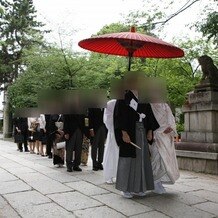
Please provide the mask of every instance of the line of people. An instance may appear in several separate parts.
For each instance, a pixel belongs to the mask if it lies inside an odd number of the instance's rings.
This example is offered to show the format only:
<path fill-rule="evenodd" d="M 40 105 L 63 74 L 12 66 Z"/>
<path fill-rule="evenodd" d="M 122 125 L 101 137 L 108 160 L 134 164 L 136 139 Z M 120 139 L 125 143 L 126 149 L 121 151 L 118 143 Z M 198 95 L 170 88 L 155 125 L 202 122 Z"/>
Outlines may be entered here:
<path fill-rule="evenodd" d="M 52 115 L 46 115 L 40 114 L 40 117 L 20 118 L 16 118 L 14 123 L 15 137 L 15 141 L 18 145 L 18 150 L 23 151 L 22 145 L 24 145 L 24 151 L 43 156 L 53 157 L 53 164 L 62 167 L 65 163 L 66 156 L 66 166 L 68 172 L 77 171 L 82 171 L 80 164 L 87 164 L 89 149 L 91 145 L 91 155 L 94 171 L 103 170 L 104 179 L 106 183 L 111 184 L 116 183 L 116 188 L 122 191 L 124 197 L 131 198 L 135 195 L 144 196 L 148 190 L 153 190 L 158 194 L 166 193 L 162 183 L 166 183 L 173 184 L 179 177 L 179 173 L 174 146 L 174 138 L 176 134 L 176 126 L 174 117 L 169 107 L 166 103 L 162 103 L 142 104 L 138 103 L 138 93 L 130 90 L 125 95 L 125 100 L 109 100 L 105 109 L 95 108 L 88 110 L 88 116 L 78 114 L 64 115 L 60 114 Z M 29 143 L 29 150 L 27 143 Z"/>
<path fill-rule="evenodd" d="M 53 164 L 62 167 L 66 161 L 66 167 L 68 172 L 77 171 L 83 171 L 80 167 L 81 163 L 87 164 L 89 145 L 91 146 L 92 169 L 95 171 L 104 169 L 103 173 L 105 181 L 110 184 L 115 183 L 116 189 L 121 190 L 124 198 L 131 198 L 135 196 L 145 196 L 148 191 L 153 191 L 159 194 L 166 193 L 163 183 L 174 184 L 179 177 L 179 172 L 174 145 L 174 138 L 177 134 L 176 129 L 175 119 L 168 104 L 160 102 L 160 98 L 162 90 L 151 87 L 150 98 L 153 103 L 145 103 L 143 94 L 140 101 L 141 94 L 137 88 L 138 84 L 131 80 L 127 88 L 118 90 L 117 98 L 107 102 L 106 108 L 91 108 L 87 109 L 87 114 L 78 113 L 70 114 L 40 115 L 39 117 L 21 118 L 15 120 L 15 142 L 18 143 L 18 150 L 23 151 L 22 142 L 24 142 L 24 149 L 28 152 L 27 139 L 29 142 L 30 153 L 34 153 L 36 148 L 37 154 L 44 156 L 44 146 L 46 143 L 46 154 L 50 159 L 53 155 Z"/>
<path fill-rule="evenodd" d="M 93 165 L 93 171 L 103 170 L 103 164 L 102 166 L 104 151 L 104 146 L 107 134 L 107 130 L 103 121 L 103 117 L 104 109 L 96 108 L 90 108 L 87 115 L 79 114 L 71 114 L 61 115 L 63 114 L 46 115 L 42 114 L 38 117 L 27 117 L 29 118 L 17 117 L 14 120 L 14 138 L 19 151 L 31 152 L 29 153 L 44 156 L 48 156 L 48 158 L 53 158 L 53 164 L 61 168 L 65 163 L 65 158 L 66 160 L 67 172 L 78 171 L 82 171 L 79 164 L 87 165 L 90 144 L 91 146 L 91 154 Z"/>

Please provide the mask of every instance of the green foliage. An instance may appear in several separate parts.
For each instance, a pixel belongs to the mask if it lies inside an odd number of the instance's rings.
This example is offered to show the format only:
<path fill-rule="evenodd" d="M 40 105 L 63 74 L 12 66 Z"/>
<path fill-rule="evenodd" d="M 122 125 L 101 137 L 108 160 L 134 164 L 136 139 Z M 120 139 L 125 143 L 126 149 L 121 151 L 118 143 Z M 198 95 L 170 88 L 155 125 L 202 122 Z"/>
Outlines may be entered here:
<path fill-rule="evenodd" d="M 103 26 L 99 32 L 98 31 L 96 35 L 101 35 L 110 33 L 123 32 L 128 32 L 130 28 L 131 27 L 120 22 L 116 23 L 112 23 L 108 25 Z"/>
<path fill-rule="evenodd" d="M 77 83 L 74 76 L 69 74 L 74 71 L 74 70 L 81 66 L 84 58 L 76 57 L 75 59 L 75 55 L 69 52 L 66 56 L 69 64 L 69 67 L 66 63 L 61 50 L 54 47 L 47 48 L 37 47 L 34 48 L 26 51 L 24 60 L 26 67 L 25 72 L 20 75 L 16 81 L 9 87 L 8 91 L 11 104 L 13 108 L 22 107 L 33 107 L 37 105 L 38 93 L 43 90 L 50 89 L 58 90 L 61 89 L 70 89 L 76 86 Z M 73 70 L 69 72 L 68 68 Z"/>
<path fill-rule="evenodd" d="M 181 134 L 181 132 L 184 132 L 184 123 L 176 123 L 176 127 L 178 134 Z"/>
<path fill-rule="evenodd" d="M 211 38 L 218 47 L 218 12 L 216 11 L 213 12 L 208 14 L 207 18 L 203 22 L 200 26 L 200 30 L 203 34 L 205 37 L 206 35 L 209 41 Z"/>
<path fill-rule="evenodd" d="M 30 49 L 33 44 L 42 44 L 42 33 L 39 29 L 44 25 L 36 20 L 36 11 L 32 0 L 15 0 L 11 1 L 7 0 L 0 0 L 0 6 L 4 11 L 4 13 L 0 13 L 0 61 L 1 59 L 0 68 L 0 88 L 4 84 L 6 89 L 13 81 L 17 78 L 19 73 L 23 70 L 23 61 L 22 61 L 24 49 Z"/>

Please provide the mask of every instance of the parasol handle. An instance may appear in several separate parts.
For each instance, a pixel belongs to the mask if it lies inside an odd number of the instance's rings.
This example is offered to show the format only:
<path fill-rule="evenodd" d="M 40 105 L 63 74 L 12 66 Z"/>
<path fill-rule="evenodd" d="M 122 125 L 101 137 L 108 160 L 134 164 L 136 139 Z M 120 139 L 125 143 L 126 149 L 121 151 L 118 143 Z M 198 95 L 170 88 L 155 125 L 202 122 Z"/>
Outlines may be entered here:
<path fill-rule="evenodd" d="M 128 67 L 128 71 L 132 70 L 131 69 L 131 61 L 133 53 L 131 52 L 129 52 L 129 58 Z"/>

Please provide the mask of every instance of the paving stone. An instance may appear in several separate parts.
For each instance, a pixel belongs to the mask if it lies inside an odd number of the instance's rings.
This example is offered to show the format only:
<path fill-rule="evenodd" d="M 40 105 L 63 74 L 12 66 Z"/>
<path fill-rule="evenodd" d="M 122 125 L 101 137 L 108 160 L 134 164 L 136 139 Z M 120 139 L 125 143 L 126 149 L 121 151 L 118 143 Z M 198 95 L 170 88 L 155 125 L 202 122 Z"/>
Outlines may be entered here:
<path fill-rule="evenodd" d="M 32 172 L 30 173 L 22 173 L 16 176 L 19 178 L 24 181 L 28 183 L 28 182 L 35 181 L 39 181 L 46 180 L 49 178 L 40 173 L 36 172 Z"/>
<path fill-rule="evenodd" d="M 52 200 L 60 205 L 69 211 L 79 210 L 102 205 L 101 203 L 95 200 L 80 193 L 75 191 L 76 192 L 71 192 L 56 194 L 48 195 L 48 197 L 52 199 Z"/>
<path fill-rule="evenodd" d="M 186 192 L 195 191 L 202 189 L 201 187 L 193 186 L 186 185 L 182 184 L 175 183 L 174 185 L 164 185 L 164 187 L 166 187 L 172 190 L 178 191 L 186 193 Z"/>
<path fill-rule="evenodd" d="M 171 217 L 182 218 L 186 217 L 189 218 L 209 218 L 213 217 L 211 214 L 198 209 L 187 205 L 183 203 L 163 196 L 157 195 L 157 196 L 138 199 L 137 198 L 137 202 L 141 202 L 140 203 L 150 207 L 167 215 Z"/>
<path fill-rule="evenodd" d="M 106 206 L 99 206 L 101 207 L 96 207 L 83 210 L 78 210 L 73 213 L 79 218 L 98 218 L 96 217 L 103 218 L 122 218 L 127 217 L 120 213 Z"/>
<path fill-rule="evenodd" d="M 128 216 L 136 215 L 137 214 L 147 212 L 152 210 L 151 208 L 138 203 L 130 199 L 126 199 L 122 197 L 119 195 L 113 193 L 107 194 L 94 196 L 92 197 L 103 203 L 107 205 L 111 208 L 115 209 L 116 211 L 120 212 L 125 215 Z"/>
<path fill-rule="evenodd" d="M 35 159 L 37 161 L 37 165 L 38 164 L 45 167 L 54 168 L 54 166 L 52 162 L 53 161 L 48 161 L 48 158 L 46 157 L 37 156 L 39 157 Z"/>
<path fill-rule="evenodd" d="M 19 209 L 24 207 L 36 205 L 46 203 L 50 203 L 51 201 L 49 198 L 43 195 L 36 191 L 28 191 L 24 192 L 21 192 L 17 193 L 9 194 L 4 195 L 4 196 L 11 205 L 13 205 L 14 208 Z"/>
<path fill-rule="evenodd" d="M 14 175 L 25 174 L 29 173 L 36 172 L 36 171 L 30 168 L 23 166 L 20 168 L 9 168 L 8 171 L 9 172 L 13 174 Z"/>
<path fill-rule="evenodd" d="M 188 205 L 192 205 L 194 204 L 206 202 L 207 200 L 201 197 L 199 197 L 193 194 L 196 192 L 190 192 L 186 193 L 173 191 L 169 189 L 167 189 L 167 193 L 163 195 L 165 196 L 164 197 L 179 201 Z"/>
<path fill-rule="evenodd" d="M 98 186 L 102 188 L 103 188 L 111 192 L 116 194 L 121 195 L 121 192 L 119 190 L 115 189 L 115 184 L 109 184 L 105 183 Z"/>
<path fill-rule="evenodd" d="M 18 192 L 30 190 L 32 189 L 31 187 L 22 181 L 20 180 L 17 180 L 13 181 L 1 182 L 0 189 L 0 194 L 4 194 Z"/>
<path fill-rule="evenodd" d="M 54 172 L 56 172 L 56 170 L 52 168 L 44 166 L 37 164 L 34 165 L 29 168 L 31 168 L 43 174 Z"/>
<path fill-rule="evenodd" d="M 47 204 L 33 205 L 32 205 L 17 209 L 18 213 L 20 214 L 22 218 L 63 218 L 74 218 L 75 216 L 71 213 L 65 210 L 61 207 L 58 205 L 54 203 L 45 203 Z"/>
<path fill-rule="evenodd" d="M 217 216 L 218 216 L 218 205 L 217 203 L 209 202 L 204 202 L 206 203 L 197 204 L 193 206 L 199 209 L 213 214 Z"/>
<path fill-rule="evenodd" d="M 23 166 L 15 162 L 6 162 L 1 164 L 1 168 L 6 169 L 6 170 L 12 168 L 20 168 Z"/>
<path fill-rule="evenodd" d="M 201 191 L 195 191 L 191 193 L 194 195 L 202 198 L 213 202 L 218 203 L 218 193 L 213 192 L 204 190 L 199 190 Z"/>
<path fill-rule="evenodd" d="M 0 196 L 0 217 L 3 218 L 19 218 L 19 216 L 15 210 Z"/>
<path fill-rule="evenodd" d="M 62 183 L 73 182 L 80 181 L 80 179 L 76 177 L 66 173 L 58 172 L 54 172 L 50 173 L 50 172 L 46 174 L 46 176 Z"/>
<path fill-rule="evenodd" d="M 92 184 L 85 181 L 77 181 L 79 182 L 65 183 L 65 184 L 70 187 L 86 195 L 90 196 L 103 194 L 110 193 L 107 190 L 100 188 L 97 186 Z"/>
<path fill-rule="evenodd" d="M 181 177 L 175 185 L 171 186 L 167 186 L 167 194 L 163 195 L 159 195 L 149 194 L 144 198 L 123 199 L 120 195 L 119 191 L 115 189 L 114 185 L 109 185 L 104 183 L 102 171 L 93 172 L 91 160 L 89 156 L 89 166 L 83 167 L 83 171 L 70 173 L 66 172 L 66 168 L 54 168 L 50 159 L 26 153 L 21 153 L 16 151 L 16 144 L 5 141 L 0 147 L 0 195 L 2 190 L 4 198 L 0 198 L 0 217 L 14 218 L 21 217 L 29 218 L 36 217 L 44 217 L 48 218 L 53 217 L 87 217 L 104 217 L 121 217 L 148 218 L 185 217 L 189 218 L 201 217 L 205 218 L 210 217 L 218 217 L 217 213 L 218 203 L 218 177 L 210 175 L 203 174 L 185 171 L 181 171 Z M 102 193 L 102 190 L 107 191 L 112 193 L 106 194 Z M 32 187 L 36 189 L 32 191 Z"/>
<path fill-rule="evenodd" d="M 170 217 L 166 215 L 157 211 L 151 211 L 149 212 L 133 216 L 130 217 L 132 218 L 168 218 Z"/>
<path fill-rule="evenodd" d="M 218 179 L 213 181 L 217 181 L 213 183 L 210 183 L 204 180 L 205 181 L 201 181 L 200 179 L 196 181 L 191 181 L 188 183 L 186 184 L 191 187 L 196 187 L 196 189 L 207 190 L 209 191 L 218 193 Z M 193 191 L 195 191 L 194 189 Z"/>
<path fill-rule="evenodd" d="M 47 179 L 45 180 L 31 181 L 27 184 L 29 184 L 35 189 L 43 194 L 48 194 L 64 192 L 72 191 L 72 189 L 61 183 L 51 179 L 47 177 Z"/>
<path fill-rule="evenodd" d="M 0 173 L 0 182 L 4 182 L 9 181 L 18 180 L 18 178 L 4 170 L 1 170 Z"/>
<path fill-rule="evenodd" d="M 92 171 L 89 172 L 88 170 L 87 172 L 79 173 L 75 176 L 81 179 L 89 182 L 95 185 L 99 185 L 104 183 L 104 179 L 102 175 L 100 175 L 96 172 Z"/>

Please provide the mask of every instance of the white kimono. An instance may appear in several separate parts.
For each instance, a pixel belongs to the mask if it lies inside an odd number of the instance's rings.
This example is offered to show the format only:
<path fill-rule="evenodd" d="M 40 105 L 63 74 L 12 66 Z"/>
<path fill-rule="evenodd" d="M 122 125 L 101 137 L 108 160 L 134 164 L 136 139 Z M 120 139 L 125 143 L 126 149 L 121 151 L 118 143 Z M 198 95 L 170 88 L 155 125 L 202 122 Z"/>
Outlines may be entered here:
<path fill-rule="evenodd" d="M 104 178 L 105 182 L 113 178 L 116 178 L 117 170 L 119 155 L 119 148 L 116 142 L 114 131 L 114 126 L 113 115 L 116 102 L 116 100 L 111 100 L 107 102 L 107 107 L 104 111 L 104 114 L 103 119 L 106 126 L 108 130 L 107 139 L 106 139 L 104 155 L 103 163 L 104 171 L 103 170 Z"/>
<path fill-rule="evenodd" d="M 176 156 L 174 144 L 174 136 L 177 136 L 175 119 L 169 106 L 165 103 L 151 103 L 151 107 L 155 117 L 160 126 L 157 130 L 154 131 L 154 143 L 150 147 L 152 167 L 154 176 L 154 181 L 160 181 L 166 183 L 174 184 L 179 177 L 180 176 Z M 166 135 L 163 131 L 168 127 L 170 127 L 174 130 Z"/>

